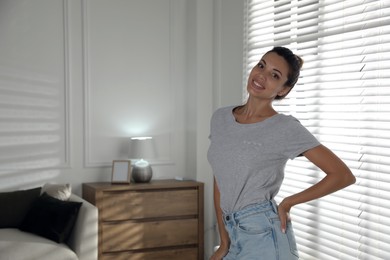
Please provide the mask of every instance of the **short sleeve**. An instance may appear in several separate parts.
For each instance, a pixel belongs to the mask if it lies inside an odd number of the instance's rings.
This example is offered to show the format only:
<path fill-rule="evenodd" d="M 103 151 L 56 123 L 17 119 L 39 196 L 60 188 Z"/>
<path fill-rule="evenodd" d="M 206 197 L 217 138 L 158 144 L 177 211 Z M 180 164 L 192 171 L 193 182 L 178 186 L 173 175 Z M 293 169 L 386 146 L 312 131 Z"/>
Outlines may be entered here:
<path fill-rule="evenodd" d="M 313 134 L 309 131 L 295 118 L 291 116 L 288 116 L 287 126 L 284 131 L 283 139 L 285 144 L 284 155 L 291 159 L 293 159 L 301 155 L 306 151 L 320 145 L 320 143 Z"/>

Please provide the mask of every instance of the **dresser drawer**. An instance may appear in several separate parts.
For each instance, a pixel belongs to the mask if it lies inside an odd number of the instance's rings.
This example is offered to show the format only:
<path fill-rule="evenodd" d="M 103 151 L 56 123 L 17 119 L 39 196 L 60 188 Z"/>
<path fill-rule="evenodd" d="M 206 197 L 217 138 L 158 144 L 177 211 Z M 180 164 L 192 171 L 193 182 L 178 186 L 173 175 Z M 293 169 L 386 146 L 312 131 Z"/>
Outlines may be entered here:
<path fill-rule="evenodd" d="M 134 219 L 138 219 L 160 217 L 168 217 L 192 215 L 198 215 L 198 191 L 195 189 L 184 189 L 182 190 L 148 191 L 137 191 L 115 192 L 105 192 L 104 191 L 100 209 L 101 218 L 105 221 L 114 221 Z"/>
<path fill-rule="evenodd" d="M 182 249 L 159 250 L 148 252 L 127 252 L 113 253 L 103 254 L 101 259 L 104 260 L 160 260 L 198 260 L 198 252 L 197 248 L 186 248 Z"/>
<path fill-rule="evenodd" d="M 166 220 L 147 222 L 129 222 L 107 223 L 103 223 L 101 235 L 103 249 L 103 253 L 110 252 L 143 249 L 158 248 L 172 246 L 197 245 L 198 241 L 198 219 L 181 219 L 179 220 Z"/>

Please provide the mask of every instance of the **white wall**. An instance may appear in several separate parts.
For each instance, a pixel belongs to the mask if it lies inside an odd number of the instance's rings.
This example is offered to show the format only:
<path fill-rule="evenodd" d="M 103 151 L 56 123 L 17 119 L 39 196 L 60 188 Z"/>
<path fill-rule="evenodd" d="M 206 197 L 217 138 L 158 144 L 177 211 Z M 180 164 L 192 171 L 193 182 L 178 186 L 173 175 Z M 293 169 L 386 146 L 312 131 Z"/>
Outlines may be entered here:
<path fill-rule="evenodd" d="M 0 0 L 0 190 L 20 189 L 40 185 L 46 182 L 70 182 L 76 194 L 81 192 L 81 183 L 95 181 L 110 181 L 112 160 L 127 158 L 128 138 L 135 135 L 151 135 L 155 137 L 159 157 L 152 161 L 155 179 L 171 178 L 178 176 L 199 180 L 205 183 L 205 232 L 206 256 L 210 256 L 212 247 L 216 242 L 214 212 L 212 204 L 212 175 L 207 159 L 209 120 L 214 109 L 220 106 L 240 103 L 242 75 L 242 37 L 243 1 L 231 0 L 71 0 Z"/>

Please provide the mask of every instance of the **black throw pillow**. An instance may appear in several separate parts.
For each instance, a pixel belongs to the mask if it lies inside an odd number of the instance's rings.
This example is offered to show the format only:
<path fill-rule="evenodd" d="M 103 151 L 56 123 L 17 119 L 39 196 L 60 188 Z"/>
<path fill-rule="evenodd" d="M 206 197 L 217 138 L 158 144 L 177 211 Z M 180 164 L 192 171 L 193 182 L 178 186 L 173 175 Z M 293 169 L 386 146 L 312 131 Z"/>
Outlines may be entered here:
<path fill-rule="evenodd" d="M 65 201 L 59 200 L 44 193 L 35 200 L 31 208 L 26 215 L 20 227 L 20 230 L 38 235 L 60 243 L 66 242 L 70 234 L 77 219 L 78 213 L 81 206 L 82 202 Z"/>
<path fill-rule="evenodd" d="M 0 192 L 0 228 L 19 228 L 25 216 L 31 207 L 36 198 L 40 197 L 41 187 L 36 188 L 7 192 Z"/>

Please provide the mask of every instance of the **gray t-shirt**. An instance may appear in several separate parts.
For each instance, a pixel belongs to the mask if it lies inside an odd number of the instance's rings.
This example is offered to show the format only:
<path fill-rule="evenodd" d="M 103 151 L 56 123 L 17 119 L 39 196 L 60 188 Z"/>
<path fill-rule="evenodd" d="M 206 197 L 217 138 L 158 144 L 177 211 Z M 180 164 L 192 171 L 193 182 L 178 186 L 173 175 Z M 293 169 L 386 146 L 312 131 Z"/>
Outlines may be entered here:
<path fill-rule="evenodd" d="M 280 189 L 284 176 L 284 170 L 287 160 L 295 158 L 304 152 L 320 144 L 314 136 L 294 117 L 281 114 L 277 114 L 261 122 L 250 124 L 241 124 L 236 122 L 233 112 L 234 106 L 221 108 L 214 112 L 211 120 L 210 137 L 210 146 L 208 152 L 208 158 L 218 185 L 221 196 L 220 206 L 224 213 L 231 213 L 244 208 L 249 205 L 273 199 Z"/>

